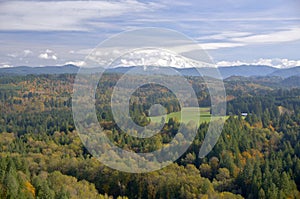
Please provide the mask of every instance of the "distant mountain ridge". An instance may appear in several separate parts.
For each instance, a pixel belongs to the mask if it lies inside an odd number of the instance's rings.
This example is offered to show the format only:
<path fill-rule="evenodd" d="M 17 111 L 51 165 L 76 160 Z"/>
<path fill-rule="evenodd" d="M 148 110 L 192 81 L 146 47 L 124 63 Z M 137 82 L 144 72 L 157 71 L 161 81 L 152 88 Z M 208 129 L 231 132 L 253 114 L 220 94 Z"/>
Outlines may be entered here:
<path fill-rule="evenodd" d="M 294 76 L 300 76 L 299 73 L 300 75 L 300 66 L 292 68 L 290 68 L 282 69 L 274 71 L 271 75 L 270 73 L 270 76 L 279 76 L 284 78 L 288 78 Z"/>
<path fill-rule="evenodd" d="M 233 76 L 241 76 L 245 77 L 258 76 L 267 76 L 278 70 L 279 69 L 270 66 L 258 65 L 240 65 L 242 66 L 238 66 L 220 67 L 219 69 L 221 74 L 223 78 L 227 78 Z"/>
<path fill-rule="evenodd" d="M 284 69 L 280 69 L 268 66 L 262 65 L 240 65 L 242 66 L 237 66 L 219 67 L 220 75 L 225 79 L 233 76 L 248 77 L 275 77 L 277 76 L 283 78 L 289 78 L 295 76 L 300 78 L 300 66 L 291 68 Z M 56 66 L 34 67 L 22 66 L 16 67 L 4 68 L 0 68 L 0 76 L 9 75 L 27 75 L 34 74 L 32 75 L 49 74 L 75 74 L 81 69 L 74 65 L 64 65 L 62 66 Z M 194 68 L 181 68 L 177 69 L 182 75 L 189 76 L 200 76 L 198 71 Z M 134 67 L 118 67 L 116 68 L 111 68 L 106 70 L 106 72 L 111 73 L 119 73 L 123 74 Z M 201 71 L 208 75 L 210 68 L 206 68 L 201 68 L 200 72 Z M 83 69 L 88 72 L 92 72 L 99 71 L 92 68 Z M 154 71 L 150 74 L 155 74 L 155 69 Z M 100 71 L 104 71 L 104 69 L 100 69 Z"/>
<path fill-rule="evenodd" d="M 49 74 L 62 74 L 77 73 L 79 69 L 80 68 L 74 65 L 64 65 L 62 66 L 54 66 L 36 67 L 23 66 L 4 68 L 0 68 L 0 75 L 27 75 L 34 74 L 32 75 Z"/>

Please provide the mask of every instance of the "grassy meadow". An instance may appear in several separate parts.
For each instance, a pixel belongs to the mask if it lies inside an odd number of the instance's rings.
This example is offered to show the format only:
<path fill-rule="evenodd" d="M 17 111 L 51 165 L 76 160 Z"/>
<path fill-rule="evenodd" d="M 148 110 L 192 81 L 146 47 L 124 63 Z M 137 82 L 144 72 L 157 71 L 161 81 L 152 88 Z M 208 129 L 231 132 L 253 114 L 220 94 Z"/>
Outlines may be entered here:
<path fill-rule="evenodd" d="M 183 108 L 183 110 L 187 115 L 188 116 L 184 117 L 181 118 L 181 111 L 177 112 L 173 112 L 169 114 L 166 115 L 165 123 L 166 122 L 168 122 L 170 118 L 175 118 L 179 121 L 181 120 L 182 123 L 187 123 L 192 120 L 193 121 L 197 121 L 199 118 L 198 119 L 199 111 L 200 111 L 200 123 L 207 122 L 209 122 L 211 118 L 210 109 L 210 107 L 185 107 L 187 108 Z M 156 116 L 154 117 L 150 117 L 151 121 L 153 121 L 156 123 L 157 123 L 161 122 L 162 118 L 162 116 Z"/>

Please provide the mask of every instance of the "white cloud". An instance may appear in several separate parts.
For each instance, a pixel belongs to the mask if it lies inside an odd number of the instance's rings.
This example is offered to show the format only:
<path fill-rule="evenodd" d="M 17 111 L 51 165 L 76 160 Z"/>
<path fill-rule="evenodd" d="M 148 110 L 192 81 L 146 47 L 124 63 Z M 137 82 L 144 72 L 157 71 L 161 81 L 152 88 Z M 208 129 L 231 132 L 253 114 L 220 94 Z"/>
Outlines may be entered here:
<path fill-rule="evenodd" d="M 46 49 L 46 51 L 42 53 L 38 56 L 40 59 L 53 60 L 57 60 L 58 58 L 57 56 L 52 50 Z"/>
<path fill-rule="evenodd" d="M 229 48 L 238 47 L 256 44 L 263 44 L 270 43 L 272 44 L 286 42 L 290 42 L 300 40 L 300 28 L 290 28 L 289 30 L 283 31 L 278 31 L 272 32 L 268 34 L 260 34 L 252 35 L 255 33 L 246 32 L 242 32 L 228 31 L 222 32 L 219 34 L 215 34 L 207 36 L 198 37 L 197 40 L 201 42 L 200 43 L 201 47 L 206 50 L 214 50 L 222 48 Z M 206 42 L 210 40 L 219 40 L 224 42 Z"/>
<path fill-rule="evenodd" d="M 218 34 L 215 34 L 206 36 L 198 37 L 197 40 L 204 43 L 201 44 L 202 48 L 208 50 L 214 50 L 222 48 L 227 48 L 238 47 L 256 44 L 263 44 L 270 43 L 272 44 L 286 42 L 290 42 L 300 40 L 300 28 L 294 27 L 292 28 L 287 29 L 289 30 L 281 31 L 274 31 L 270 33 L 266 34 L 258 34 L 254 35 L 254 33 L 247 32 L 229 31 L 222 32 Z M 224 42 L 206 42 L 210 40 L 219 40 Z"/>
<path fill-rule="evenodd" d="M 245 43 L 249 44 L 266 43 L 273 43 L 288 42 L 293 41 L 300 40 L 300 28 L 291 28 L 291 29 L 284 31 L 280 31 L 274 32 L 267 34 L 256 35 L 243 37 L 240 37 L 232 39 L 233 41 Z"/>
<path fill-rule="evenodd" d="M 95 49 L 91 48 L 89 48 L 85 49 L 73 50 L 69 51 L 69 53 L 74 54 L 87 55 L 93 51 Z"/>
<path fill-rule="evenodd" d="M 25 58 L 33 54 L 33 52 L 31 50 L 27 49 L 25 49 L 25 50 L 17 52 L 9 53 L 7 55 L 8 57 L 15 58 Z"/>
<path fill-rule="evenodd" d="M 266 59 L 262 58 L 258 60 L 255 60 L 252 62 L 238 61 L 240 60 L 234 61 L 220 61 L 215 64 L 219 67 L 231 66 L 250 65 L 262 65 L 269 66 L 277 68 L 289 68 L 293 67 L 300 66 L 300 60 L 292 60 L 275 58 L 273 59 Z"/>
<path fill-rule="evenodd" d="M 218 34 L 212 34 L 204 36 L 198 37 L 197 40 L 221 40 L 234 38 L 239 37 L 248 36 L 254 33 L 246 32 L 230 31 L 224 31 Z"/>
<path fill-rule="evenodd" d="M 19 56 L 15 53 L 8 53 L 7 56 L 13 58 L 15 58 Z"/>
<path fill-rule="evenodd" d="M 80 67 L 86 66 L 86 62 L 84 61 L 69 61 L 64 64 L 65 65 L 70 65 L 68 64 L 74 65 Z"/>
<path fill-rule="evenodd" d="M 246 65 L 250 65 L 250 63 L 243 62 L 238 60 L 239 61 L 220 61 L 215 64 L 219 67 L 234 66 Z"/>
<path fill-rule="evenodd" d="M 88 20 L 93 19 L 101 19 L 109 17 L 121 16 L 124 14 L 150 11 L 154 9 L 157 9 L 162 6 L 158 3 L 142 3 L 135 0 L 111 1 L 85 1 L 82 0 L 78 1 L 10 1 L 0 2 L 0 30 L 21 30 L 44 31 L 68 31 L 72 30 L 81 31 L 85 31 L 89 28 L 84 26 L 89 24 Z"/>
<path fill-rule="evenodd" d="M 49 49 L 45 49 L 47 50 L 44 52 L 49 53 L 53 53 L 53 51 Z"/>
<path fill-rule="evenodd" d="M 39 58 L 44 59 L 48 59 L 46 60 L 52 59 L 53 60 L 57 60 L 57 56 L 55 55 L 50 55 L 46 53 L 43 53 L 39 55 Z"/>
<path fill-rule="evenodd" d="M 9 68 L 14 66 L 6 64 L 4 65 L 2 65 L 1 68 Z"/>
<path fill-rule="evenodd" d="M 199 45 L 205 50 L 213 50 L 223 48 L 230 48 L 244 46 L 246 45 L 242 43 L 226 42 L 216 42 L 214 43 L 204 43 Z"/>
<path fill-rule="evenodd" d="M 24 50 L 23 53 L 24 57 L 26 57 L 34 53 L 30 50 L 28 49 Z"/>
<path fill-rule="evenodd" d="M 13 67 L 13 65 L 9 63 L 5 62 L 4 63 L 0 63 L 0 68 L 8 68 Z"/>
<path fill-rule="evenodd" d="M 295 60 L 281 59 L 279 63 L 279 67 L 280 65 L 285 67 L 288 68 L 298 66 L 300 66 L 300 60 Z M 275 59 L 274 61 L 276 61 Z"/>
<path fill-rule="evenodd" d="M 212 18 L 199 17 L 183 19 L 179 19 L 179 20 L 189 22 L 263 22 L 270 22 L 281 21 L 279 22 L 286 21 L 299 21 L 300 19 L 299 17 L 253 17 L 249 16 L 251 17 L 221 17 L 217 18 L 211 17 Z"/>

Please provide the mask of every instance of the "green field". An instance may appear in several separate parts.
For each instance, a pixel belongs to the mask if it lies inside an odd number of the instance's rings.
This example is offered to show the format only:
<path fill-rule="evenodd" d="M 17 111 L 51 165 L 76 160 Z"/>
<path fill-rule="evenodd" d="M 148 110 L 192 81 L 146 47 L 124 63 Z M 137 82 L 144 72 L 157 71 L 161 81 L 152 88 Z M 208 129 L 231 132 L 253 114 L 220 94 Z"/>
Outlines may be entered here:
<path fill-rule="evenodd" d="M 180 121 L 180 117 L 182 119 L 181 122 L 183 123 L 187 123 L 192 120 L 195 121 L 199 120 L 198 119 L 197 115 L 199 114 L 199 109 L 200 111 L 200 123 L 207 122 L 209 122 L 211 118 L 210 109 L 210 107 L 186 107 L 188 108 L 183 108 L 183 112 L 184 110 L 187 114 L 187 116 L 182 118 L 181 117 L 181 112 L 175 112 L 168 114 L 167 113 L 167 117 L 165 121 L 168 122 L 169 118 L 177 118 L 179 122 Z M 153 117 L 150 117 L 151 121 L 153 121 L 157 123 L 161 122 L 161 120 L 162 116 L 157 116 Z"/>

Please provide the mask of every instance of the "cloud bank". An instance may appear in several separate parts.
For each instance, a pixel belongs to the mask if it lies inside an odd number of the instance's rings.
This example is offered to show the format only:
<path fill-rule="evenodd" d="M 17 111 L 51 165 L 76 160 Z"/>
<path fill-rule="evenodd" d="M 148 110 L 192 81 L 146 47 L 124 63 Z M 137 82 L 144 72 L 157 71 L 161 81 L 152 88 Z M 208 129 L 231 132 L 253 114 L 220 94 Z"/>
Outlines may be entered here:
<path fill-rule="evenodd" d="M 288 68 L 300 66 L 300 60 L 292 60 L 275 58 L 273 59 L 266 59 L 260 58 L 262 59 L 256 60 L 253 62 L 235 61 L 220 61 L 215 64 L 219 67 L 233 66 L 248 65 L 262 65 L 269 66 L 277 68 Z"/>

